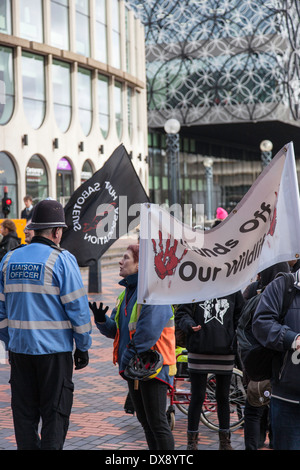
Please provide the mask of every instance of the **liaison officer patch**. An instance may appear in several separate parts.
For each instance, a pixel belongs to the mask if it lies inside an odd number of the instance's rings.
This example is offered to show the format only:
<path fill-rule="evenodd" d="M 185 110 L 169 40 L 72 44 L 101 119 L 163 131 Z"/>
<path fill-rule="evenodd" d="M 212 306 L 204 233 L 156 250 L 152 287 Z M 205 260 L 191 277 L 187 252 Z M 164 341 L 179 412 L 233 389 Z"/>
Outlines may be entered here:
<path fill-rule="evenodd" d="M 41 263 L 12 263 L 9 265 L 8 280 L 30 280 L 39 281 L 41 280 L 43 264 Z"/>

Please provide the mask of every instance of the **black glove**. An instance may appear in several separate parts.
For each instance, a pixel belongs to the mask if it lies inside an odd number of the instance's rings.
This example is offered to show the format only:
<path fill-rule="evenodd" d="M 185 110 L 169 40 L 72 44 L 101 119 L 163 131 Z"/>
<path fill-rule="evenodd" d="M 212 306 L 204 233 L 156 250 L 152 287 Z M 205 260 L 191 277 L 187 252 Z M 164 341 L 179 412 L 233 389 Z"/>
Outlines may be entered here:
<path fill-rule="evenodd" d="M 78 349 L 76 349 L 74 354 L 75 370 L 78 370 L 83 368 L 87 366 L 89 362 L 89 356 L 87 351 L 84 352 Z"/>
<path fill-rule="evenodd" d="M 90 303 L 92 302 L 89 302 L 89 306 L 92 311 L 94 315 L 95 321 L 99 323 L 104 323 L 106 320 L 105 315 L 109 307 L 107 305 L 104 309 L 103 307 L 103 303 L 101 302 L 99 306 L 100 307 L 97 307 L 96 302 Z"/>

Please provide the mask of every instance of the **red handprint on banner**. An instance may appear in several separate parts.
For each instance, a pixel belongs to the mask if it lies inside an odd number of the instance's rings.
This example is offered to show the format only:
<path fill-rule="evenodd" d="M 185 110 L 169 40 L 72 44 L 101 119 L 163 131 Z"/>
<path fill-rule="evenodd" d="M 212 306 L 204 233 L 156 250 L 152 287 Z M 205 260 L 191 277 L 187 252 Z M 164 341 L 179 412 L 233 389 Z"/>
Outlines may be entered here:
<path fill-rule="evenodd" d="M 159 248 L 161 250 L 157 253 L 156 240 L 152 239 L 153 248 L 155 255 L 154 260 L 155 270 L 157 274 L 160 279 L 164 279 L 166 276 L 170 276 L 174 275 L 176 268 L 186 254 L 188 250 L 185 249 L 181 257 L 179 259 L 176 255 L 176 250 L 178 245 L 178 241 L 174 239 L 174 243 L 171 247 L 171 236 L 167 239 L 166 244 L 165 251 L 164 249 L 162 239 L 162 233 L 163 232 L 159 231 Z"/>

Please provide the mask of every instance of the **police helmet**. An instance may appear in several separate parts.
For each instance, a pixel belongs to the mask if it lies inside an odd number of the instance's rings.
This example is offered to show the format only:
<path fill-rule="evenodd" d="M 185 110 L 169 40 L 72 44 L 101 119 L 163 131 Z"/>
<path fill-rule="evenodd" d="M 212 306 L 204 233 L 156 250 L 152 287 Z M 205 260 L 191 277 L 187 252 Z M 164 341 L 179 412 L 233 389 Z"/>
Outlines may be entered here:
<path fill-rule="evenodd" d="M 33 211 L 31 221 L 26 228 L 29 230 L 43 230 L 48 228 L 67 227 L 65 220 L 65 216 L 63 207 L 58 201 L 51 199 L 46 199 L 41 201 L 35 205 Z"/>

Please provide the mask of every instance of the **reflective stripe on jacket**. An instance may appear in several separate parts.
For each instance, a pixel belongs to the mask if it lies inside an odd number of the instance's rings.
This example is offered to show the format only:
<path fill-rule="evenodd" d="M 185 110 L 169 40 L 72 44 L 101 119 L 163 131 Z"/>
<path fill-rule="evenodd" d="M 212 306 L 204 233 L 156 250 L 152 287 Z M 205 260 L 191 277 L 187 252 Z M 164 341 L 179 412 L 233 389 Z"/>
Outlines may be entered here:
<path fill-rule="evenodd" d="M 33 243 L 17 249 L 8 253 L 1 264 L 0 277 L 0 338 L 6 342 L 8 349 L 14 352 L 35 355 L 72 351 L 74 346 L 74 339 L 77 348 L 83 351 L 88 350 L 91 344 L 90 334 L 92 329 L 87 296 L 83 285 L 80 271 L 75 257 L 66 250 L 62 250 L 57 247 L 42 243 Z M 5 341 L 5 327 L 6 329 L 7 341 Z"/>
<path fill-rule="evenodd" d="M 164 359 L 164 365 L 173 365 L 176 363 L 175 352 L 175 331 L 174 314 L 165 326 L 159 338 L 156 343 L 152 348 L 156 350 L 161 353 Z M 120 307 L 124 299 L 125 291 L 123 291 L 118 298 L 116 309 L 117 309 L 116 314 L 114 319 L 116 323 L 117 329 L 116 335 L 114 339 L 113 357 L 113 361 L 115 364 L 118 360 L 119 336 L 119 319 Z M 142 306 L 136 302 L 133 307 L 130 317 L 129 324 L 129 331 L 131 340 L 136 330 L 138 320 Z"/>

